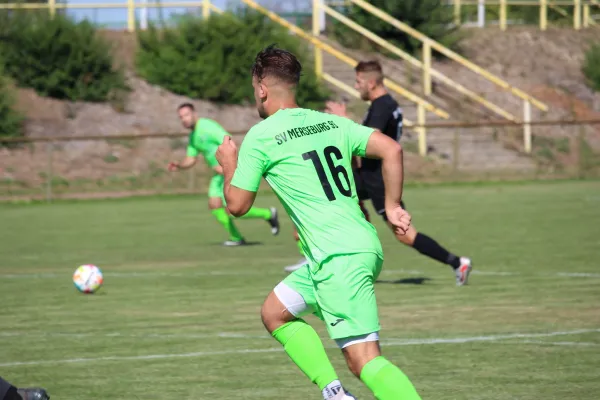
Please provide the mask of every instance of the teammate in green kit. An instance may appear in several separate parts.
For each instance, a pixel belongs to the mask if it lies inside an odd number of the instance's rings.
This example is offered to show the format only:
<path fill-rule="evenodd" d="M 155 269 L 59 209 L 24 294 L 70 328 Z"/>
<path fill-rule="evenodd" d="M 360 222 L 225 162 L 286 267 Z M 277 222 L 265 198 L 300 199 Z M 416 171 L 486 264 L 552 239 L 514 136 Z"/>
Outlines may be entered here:
<path fill-rule="evenodd" d="M 205 118 L 199 118 L 192 103 L 183 103 L 178 108 L 178 114 L 183 126 L 191 131 L 188 144 L 186 157 L 180 162 L 171 162 L 168 166 L 169 171 L 174 171 L 191 168 L 196 164 L 198 155 L 202 154 L 206 163 L 213 173 L 208 189 L 209 207 L 217 220 L 229 234 L 229 239 L 222 244 L 226 246 L 238 246 L 246 243 L 243 237 L 234 224 L 233 219 L 226 211 L 223 190 L 224 181 L 222 168 L 218 163 L 215 157 L 215 153 L 219 145 L 223 142 L 223 138 L 230 135 L 223 127 L 213 120 Z M 254 218 L 263 219 L 269 223 L 273 235 L 277 235 L 279 231 L 279 224 L 276 207 L 271 207 L 270 209 L 260 208 L 252 208 L 241 218 Z"/>
<path fill-rule="evenodd" d="M 296 227 L 309 264 L 292 273 L 275 287 L 264 302 L 261 313 L 264 325 L 295 363 L 320 389 L 325 399 L 348 400 L 356 399 L 343 388 L 315 330 L 300 318 L 313 312 L 325 322 L 329 334 L 342 350 L 351 371 L 381 400 L 416 400 L 420 398 L 411 382 L 403 372 L 381 355 L 379 344 L 379 323 L 374 284 L 381 270 L 383 259 L 382 248 L 374 227 L 367 222 L 359 207 L 350 163 L 353 156 L 381 158 L 385 190 L 385 207 L 388 218 L 397 233 L 406 232 L 410 225 L 410 215 L 400 207 L 403 179 L 402 150 L 399 144 L 382 133 L 337 116 L 299 108 L 295 100 L 295 89 L 301 76 L 301 65 L 293 54 L 270 46 L 257 54 L 252 73 L 255 99 L 260 116 L 266 119 L 248 132 L 239 151 L 231 139 L 226 137 L 215 155 L 223 169 L 227 206 L 232 215 L 241 216 L 251 210 L 261 178 L 265 178 L 281 201 Z"/>

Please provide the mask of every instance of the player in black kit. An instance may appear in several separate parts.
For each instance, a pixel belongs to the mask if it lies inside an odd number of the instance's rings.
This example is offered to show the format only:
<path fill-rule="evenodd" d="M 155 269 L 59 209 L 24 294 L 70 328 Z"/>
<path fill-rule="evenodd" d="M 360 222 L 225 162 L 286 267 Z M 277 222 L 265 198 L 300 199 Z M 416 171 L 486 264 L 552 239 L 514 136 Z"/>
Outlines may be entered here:
<path fill-rule="evenodd" d="M 355 67 L 356 75 L 355 87 L 359 92 L 362 100 L 371 101 L 371 105 L 364 120 L 363 125 L 377 129 L 399 142 L 402 133 L 403 114 L 398 104 L 389 94 L 383 83 L 384 77 L 380 63 L 376 61 L 362 61 Z M 461 286 L 466 284 L 472 268 L 471 260 L 466 257 L 460 257 L 448 251 L 432 238 L 418 231 L 412 224 L 405 235 L 396 235 L 398 240 L 425 255 L 442 263 L 450 265 L 455 272 L 457 286 Z M 357 167 L 354 172 L 358 196 L 361 201 L 370 199 L 377 213 L 387 221 L 385 211 L 384 186 L 380 160 L 363 158 L 356 161 Z M 340 116 L 347 117 L 345 104 L 340 103 L 328 102 L 326 111 Z"/>

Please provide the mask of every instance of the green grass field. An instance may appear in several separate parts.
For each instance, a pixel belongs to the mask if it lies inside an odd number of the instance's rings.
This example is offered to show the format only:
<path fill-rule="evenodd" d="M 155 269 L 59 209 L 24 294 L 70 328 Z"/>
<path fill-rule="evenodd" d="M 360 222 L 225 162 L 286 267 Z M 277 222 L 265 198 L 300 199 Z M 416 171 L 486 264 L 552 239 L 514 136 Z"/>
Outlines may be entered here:
<path fill-rule="evenodd" d="M 207 210 L 205 197 L 175 197 L 22 205 L 0 204 L 0 376 L 19 385 L 43 385 L 55 399 L 320 399 L 320 393 L 297 369 L 263 329 L 258 314 L 263 298 L 283 276 L 282 267 L 298 260 L 289 219 L 283 219 L 282 234 L 273 238 L 263 221 L 238 221 L 239 227 L 255 245 L 242 248 L 223 248 L 218 244 L 226 237 Z M 396 242 L 380 221 L 376 221 L 387 259 L 377 288 L 383 331 L 384 354 L 408 373 L 424 399 L 496 400 L 501 399 L 598 400 L 600 386 L 600 181 L 582 182 L 407 188 L 404 196 L 416 227 L 457 253 L 472 256 L 476 270 L 468 287 L 456 288 L 450 268 L 426 259 Z M 95 295 L 80 295 L 73 287 L 70 274 L 82 263 L 96 263 L 105 273 L 105 286 Z M 361 399 L 373 398 L 359 381 L 350 376 L 332 340 L 323 339 L 345 385 Z M 257 203 L 266 206 L 277 202 L 273 196 L 261 195 Z M 325 331 L 317 319 L 309 318 L 325 339 Z"/>

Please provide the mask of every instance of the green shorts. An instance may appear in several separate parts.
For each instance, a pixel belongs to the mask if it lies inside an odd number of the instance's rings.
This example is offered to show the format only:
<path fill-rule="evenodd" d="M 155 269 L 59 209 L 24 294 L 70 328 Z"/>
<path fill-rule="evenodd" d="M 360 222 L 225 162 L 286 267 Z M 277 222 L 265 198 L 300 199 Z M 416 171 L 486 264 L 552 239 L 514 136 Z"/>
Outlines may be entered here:
<path fill-rule="evenodd" d="M 329 334 L 332 339 L 341 339 L 370 334 L 380 330 L 377 305 L 374 288 L 374 284 L 382 268 L 383 260 L 375 253 L 358 253 L 352 254 L 332 256 L 321 264 L 319 269 L 312 273 L 307 265 L 292 273 L 275 289 L 275 293 L 292 314 L 298 317 L 311 313 L 316 315 L 325 322 Z M 303 297 L 294 299 L 294 293 L 290 293 L 289 289 Z"/>
<path fill-rule="evenodd" d="M 208 193 L 209 198 L 213 198 L 215 197 L 220 198 L 224 200 L 224 175 L 214 175 L 211 179 L 209 184 Z"/>

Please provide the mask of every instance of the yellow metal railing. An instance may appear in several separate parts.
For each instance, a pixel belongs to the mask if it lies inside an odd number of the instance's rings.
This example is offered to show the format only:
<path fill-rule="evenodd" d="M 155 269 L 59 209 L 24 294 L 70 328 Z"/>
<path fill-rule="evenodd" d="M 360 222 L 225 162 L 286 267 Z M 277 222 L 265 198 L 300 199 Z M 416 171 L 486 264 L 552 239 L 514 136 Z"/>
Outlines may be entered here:
<path fill-rule="evenodd" d="M 314 45 L 319 52 L 325 51 L 339 60 L 349 65 L 354 68 L 359 62 L 341 51 L 324 42 L 274 13 L 261 6 L 253 0 L 240 0 L 250 7 L 264 14 L 274 21 L 287 28 L 298 36 Z M 418 105 L 422 105 L 425 111 L 429 111 L 445 119 L 449 118 L 449 114 L 445 111 L 435 106 L 413 93 L 405 89 L 391 80 L 386 79 L 385 84 L 391 89 L 403 97 Z M 323 73 L 322 66 L 318 66 L 319 61 L 316 61 L 318 75 L 322 76 Z M 315 59 L 323 57 L 321 52 L 319 57 L 315 57 Z"/>
<path fill-rule="evenodd" d="M 313 44 L 315 53 L 315 70 L 318 75 L 330 83 L 355 97 L 359 97 L 357 91 L 328 74 L 323 72 L 322 53 L 324 51 L 353 68 L 358 64 L 358 61 L 317 38 L 318 32 L 315 35 L 315 27 L 318 27 L 318 16 L 313 15 L 313 34 L 310 34 L 271 11 L 268 10 L 252 0 L 242 0 L 243 3 L 267 16 L 272 20 L 282 25 L 300 37 Z M 445 111 L 435 106 L 413 93 L 403 88 L 392 80 L 386 78 L 384 82 L 386 86 L 398 94 L 416 104 L 417 106 L 417 124 L 420 126 L 416 128 L 418 134 L 419 148 L 419 153 L 424 156 L 427 152 L 426 131 L 424 125 L 426 118 L 426 111 L 429 111 L 445 119 L 449 118 L 449 114 Z M 412 121 L 407 121 L 407 125 L 413 125 Z"/>
<path fill-rule="evenodd" d="M 313 0 L 313 13 L 318 14 L 321 8 L 326 13 L 344 23 L 378 44 L 416 66 L 421 68 L 423 73 L 423 88 L 426 95 L 431 94 L 432 82 L 432 77 L 434 77 L 487 108 L 509 120 L 521 120 L 525 122 L 523 134 L 526 152 L 531 152 L 531 127 L 527 123 L 531 118 L 531 105 L 543 111 L 548 111 L 547 105 L 519 89 L 439 43 L 367 2 L 363 0 L 346 0 L 359 7 L 393 26 L 408 35 L 418 40 L 422 43 L 423 56 L 422 61 L 409 59 L 409 55 L 374 34 L 363 27 L 355 23 L 331 8 L 322 4 L 320 0 Z M 523 115 L 521 119 L 514 116 L 475 93 L 440 73 L 431 67 L 432 54 L 434 50 L 452 60 L 457 62 L 478 75 L 491 82 L 505 91 L 519 98 L 523 104 Z"/>
<path fill-rule="evenodd" d="M 468 5 L 481 7 L 482 11 L 481 15 L 483 20 L 478 22 L 482 25 L 485 23 L 485 9 L 491 7 L 498 7 L 499 13 L 499 25 L 502 30 L 506 30 L 507 24 L 507 6 L 530 7 L 539 7 L 539 26 L 541 30 L 546 30 L 548 25 L 548 9 L 552 9 L 566 17 L 570 17 L 568 12 L 560 6 L 568 6 L 573 7 L 573 28 L 577 30 L 594 26 L 598 26 L 598 24 L 593 18 L 591 12 L 592 9 L 600 11 L 600 2 L 597 0 L 495 0 L 487 0 L 483 1 L 477 0 L 453 0 L 455 25 L 461 25 L 462 6 Z"/>
<path fill-rule="evenodd" d="M 201 8 L 203 17 L 209 17 L 211 12 L 222 13 L 223 11 L 208 0 L 184 2 L 180 1 L 168 2 L 156 2 L 140 3 L 133 0 L 126 0 L 122 3 L 58 3 L 54 0 L 48 0 L 48 3 L 10 3 L 0 4 L 0 9 L 48 9 L 51 16 L 55 15 L 57 9 L 127 9 L 127 30 L 133 33 L 136 29 L 136 9 L 170 7 L 196 7 Z M 354 97 L 360 97 L 356 90 L 327 73 L 322 72 L 322 51 L 327 52 L 339 60 L 354 68 L 358 61 L 320 40 L 314 35 L 308 33 L 251 0 L 241 0 L 246 5 L 264 14 L 274 21 L 285 27 L 300 37 L 309 42 L 315 47 L 315 70 L 322 79 L 344 91 Z M 427 147 L 426 142 L 426 111 L 431 112 L 444 119 L 448 119 L 449 115 L 447 112 L 404 88 L 390 79 L 385 79 L 385 85 L 401 96 L 416 104 L 417 108 L 417 121 L 418 127 L 414 128 L 418 131 L 420 154 L 425 155 Z M 405 119 L 405 125 L 414 126 L 415 122 Z"/>
<path fill-rule="evenodd" d="M 327 14 L 391 52 L 398 56 L 415 67 L 423 70 L 423 92 L 427 95 L 432 94 L 431 77 L 435 78 L 469 98 L 502 117 L 515 122 L 518 118 L 474 92 L 453 80 L 437 70 L 431 67 L 431 48 L 424 50 L 424 60 L 421 61 L 365 28 L 328 6 L 322 6 L 324 10 Z M 428 42 L 425 46 L 429 46 Z"/>

